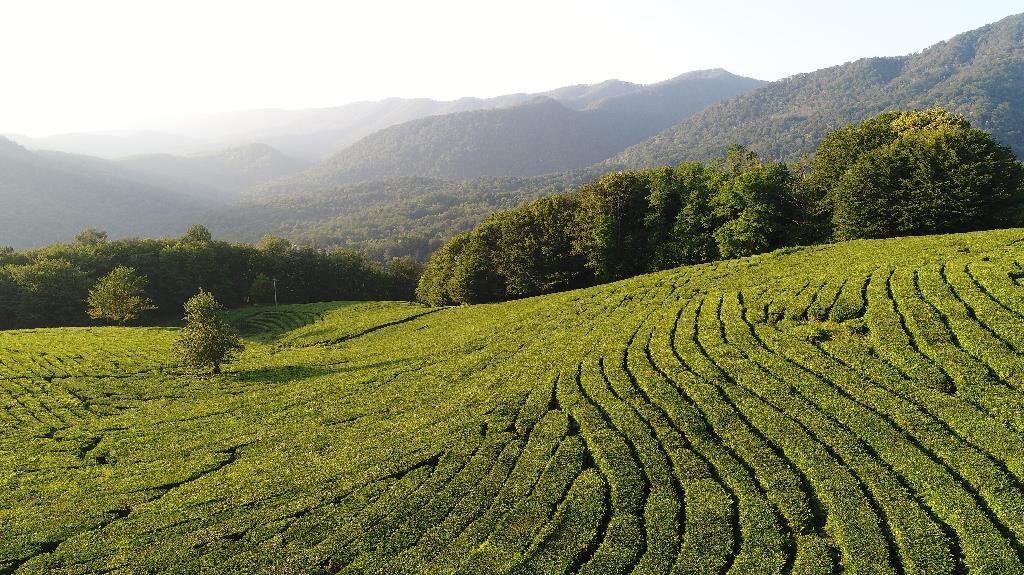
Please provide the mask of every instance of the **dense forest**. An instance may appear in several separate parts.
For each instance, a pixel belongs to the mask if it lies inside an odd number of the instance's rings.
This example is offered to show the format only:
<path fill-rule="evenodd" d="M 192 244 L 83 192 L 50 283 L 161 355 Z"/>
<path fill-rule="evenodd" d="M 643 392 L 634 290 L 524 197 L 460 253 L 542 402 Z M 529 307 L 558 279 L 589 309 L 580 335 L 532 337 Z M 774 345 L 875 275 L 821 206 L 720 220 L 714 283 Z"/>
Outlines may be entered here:
<path fill-rule="evenodd" d="M 1024 13 L 954 37 L 913 55 L 887 58 L 869 58 L 780 80 L 749 93 L 712 106 L 677 125 L 607 161 L 609 168 L 639 168 L 673 164 L 686 160 L 705 160 L 721 155 L 730 144 L 742 144 L 771 159 L 792 159 L 812 152 L 824 134 L 845 124 L 860 121 L 886 110 L 940 106 L 963 115 L 1020 155 L 1024 155 L 1024 20 Z"/>
<path fill-rule="evenodd" d="M 731 147 L 724 159 L 710 163 L 686 162 L 677 167 L 610 173 L 572 193 L 541 199 L 516 209 L 494 214 L 471 232 L 454 237 L 432 257 L 419 282 L 417 297 L 435 305 L 485 302 L 528 296 L 615 280 L 682 265 L 757 254 L 787 246 L 862 238 L 877 238 L 1010 227 L 1024 223 L 1024 168 L 1011 151 L 961 117 L 936 108 L 912 112 L 890 112 L 827 134 L 811 161 L 789 165 L 765 160 L 742 146 Z"/>
<path fill-rule="evenodd" d="M 433 252 L 453 236 L 471 229 L 494 211 L 513 208 L 526 202 L 568 190 L 592 180 L 596 174 L 587 170 L 532 177 L 483 177 L 460 181 L 415 177 L 398 178 L 347 185 L 329 191 L 263 196 L 247 199 L 232 209 L 210 214 L 204 220 L 217 235 L 245 241 L 254 241 L 266 233 L 292 238 L 297 242 L 320 247 L 335 246 L 358 250 L 378 260 L 408 256 L 424 262 Z"/>
<path fill-rule="evenodd" d="M 108 240 L 106 233 L 90 229 L 80 233 L 75 242 L 20 253 L 8 248 L 0 250 L 0 328 L 70 325 L 86 325 L 91 323 L 86 314 L 86 298 L 97 282 L 121 266 L 146 279 L 145 297 L 155 305 L 155 315 L 178 317 L 183 303 L 202 287 L 229 308 L 251 303 L 300 303 L 320 301 L 374 299 L 411 299 L 421 267 L 408 259 L 395 259 L 383 265 L 351 250 L 326 250 L 295 246 L 283 238 L 267 236 L 255 245 L 215 241 L 205 227 L 196 225 L 180 238 Z"/>

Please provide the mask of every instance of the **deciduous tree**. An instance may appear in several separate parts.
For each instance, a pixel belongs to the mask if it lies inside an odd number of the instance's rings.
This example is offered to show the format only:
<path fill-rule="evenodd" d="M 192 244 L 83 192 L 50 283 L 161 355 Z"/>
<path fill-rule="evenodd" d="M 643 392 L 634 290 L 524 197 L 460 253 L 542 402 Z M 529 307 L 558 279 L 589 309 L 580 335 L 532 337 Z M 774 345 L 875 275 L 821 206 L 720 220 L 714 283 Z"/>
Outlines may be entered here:
<path fill-rule="evenodd" d="M 94 319 L 106 319 L 123 325 L 137 318 L 142 312 L 157 309 L 151 300 L 144 295 L 149 279 L 137 273 L 133 267 L 117 266 L 111 272 L 99 279 L 89 292 L 87 300 L 88 305 L 87 314 Z"/>
<path fill-rule="evenodd" d="M 176 343 L 176 347 L 182 365 L 191 371 L 204 371 L 210 368 L 215 375 L 220 373 L 222 364 L 230 359 L 235 354 L 243 349 L 241 341 L 219 316 L 220 305 L 211 293 L 200 289 L 199 293 L 185 303 L 185 324 Z"/>

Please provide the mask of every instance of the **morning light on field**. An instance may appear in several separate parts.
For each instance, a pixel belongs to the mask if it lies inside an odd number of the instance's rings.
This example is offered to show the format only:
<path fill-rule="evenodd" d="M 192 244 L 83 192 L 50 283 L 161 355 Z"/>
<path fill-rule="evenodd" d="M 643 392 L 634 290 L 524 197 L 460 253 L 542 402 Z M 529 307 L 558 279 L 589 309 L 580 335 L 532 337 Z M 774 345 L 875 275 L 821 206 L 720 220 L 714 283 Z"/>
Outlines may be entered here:
<path fill-rule="evenodd" d="M 45 0 L 6 7 L 0 28 L 0 51 L 6 54 L 0 123 L 0 574 L 141 574 L 1024 575 L 1024 16 L 1015 2 L 827 5 L 806 1 L 705 5 L 661 0 L 581 2 L 155 2 Z"/>

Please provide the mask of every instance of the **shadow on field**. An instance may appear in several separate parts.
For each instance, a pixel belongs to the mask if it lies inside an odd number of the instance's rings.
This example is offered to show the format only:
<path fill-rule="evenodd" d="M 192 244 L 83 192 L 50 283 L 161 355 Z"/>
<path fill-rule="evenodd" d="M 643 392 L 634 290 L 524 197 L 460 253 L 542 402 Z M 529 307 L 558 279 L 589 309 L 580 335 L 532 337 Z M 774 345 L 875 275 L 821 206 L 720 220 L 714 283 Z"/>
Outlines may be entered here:
<path fill-rule="evenodd" d="M 277 384 L 312 378 L 324 375 L 336 373 L 340 370 L 336 367 L 322 366 L 281 366 L 254 369 L 233 373 L 235 381 L 254 383 Z"/>
<path fill-rule="evenodd" d="M 342 363 L 334 365 L 323 365 L 319 366 L 299 365 L 268 367 L 236 372 L 232 373 L 235 381 L 257 384 L 255 383 L 277 384 L 312 378 L 330 374 L 339 374 L 364 371 L 371 372 L 375 371 L 384 372 L 380 375 L 389 375 L 388 368 L 409 367 L 419 366 L 419 362 L 411 362 L 407 359 L 396 359 L 369 363 Z"/>

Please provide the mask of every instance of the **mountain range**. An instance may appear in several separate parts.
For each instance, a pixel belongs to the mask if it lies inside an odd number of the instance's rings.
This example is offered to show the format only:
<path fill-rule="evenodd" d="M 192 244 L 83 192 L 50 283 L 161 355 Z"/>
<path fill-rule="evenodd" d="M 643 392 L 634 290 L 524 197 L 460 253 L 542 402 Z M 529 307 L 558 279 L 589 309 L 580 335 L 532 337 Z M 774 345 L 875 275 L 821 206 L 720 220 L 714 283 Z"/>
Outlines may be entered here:
<path fill-rule="evenodd" d="M 459 180 L 483 176 L 530 176 L 585 167 L 602 160 L 673 125 L 712 104 L 756 88 L 765 82 L 734 75 L 720 69 L 687 73 L 667 81 L 626 91 L 629 86 L 607 82 L 583 91 L 582 86 L 558 90 L 553 93 L 566 99 L 566 104 L 546 95 L 517 106 L 433 116 L 400 124 L 376 132 L 291 179 L 271 186 L 274 191 L 306 190 L 392 177 L 415 176 Z M 621 94 L 600 98 L 615 89 Z"/>
<path fill-rule="evenodd" d="M 260 110 L 184 119 L 140 133 L 66 136 L 35 141 L 15 137 L 24 147 L 0 139 L 0 202 L 11 208 L 0 216 L 0 243 L 23 247 L 67 240 L 86 225 L 106 229 L 113 235 L 174 233 L 200 221 L 226 238 L 253 239 L 269 232 L 320 245 L 348 245 L 386 255 L 415 254 L 418 258 L 452 234 L 469 228 L 492 211 L 583 183 L 606 172 L 720 157 L 729 144 L 742 143 L 769 158 L 791 160 L 812 152 L 825 132 L 887 110 L 941 106 L 963 115 L 1020 155 L 1024 155 L 1024 17 L 1023 13 L 954 37 L 915 54 L 900 57 L 868 58 L 768 83 L 716 70 L 694 72 L 648 86 L 613 80 L 591 85 L 568 86 L 540 94 L 513 94 L 487 99 L 467 98 L 446 102 L 423 99 L 392 99 L 310 110 Z M 52 145 L 119 159 L 108 160 L 35 149 Z"/>

